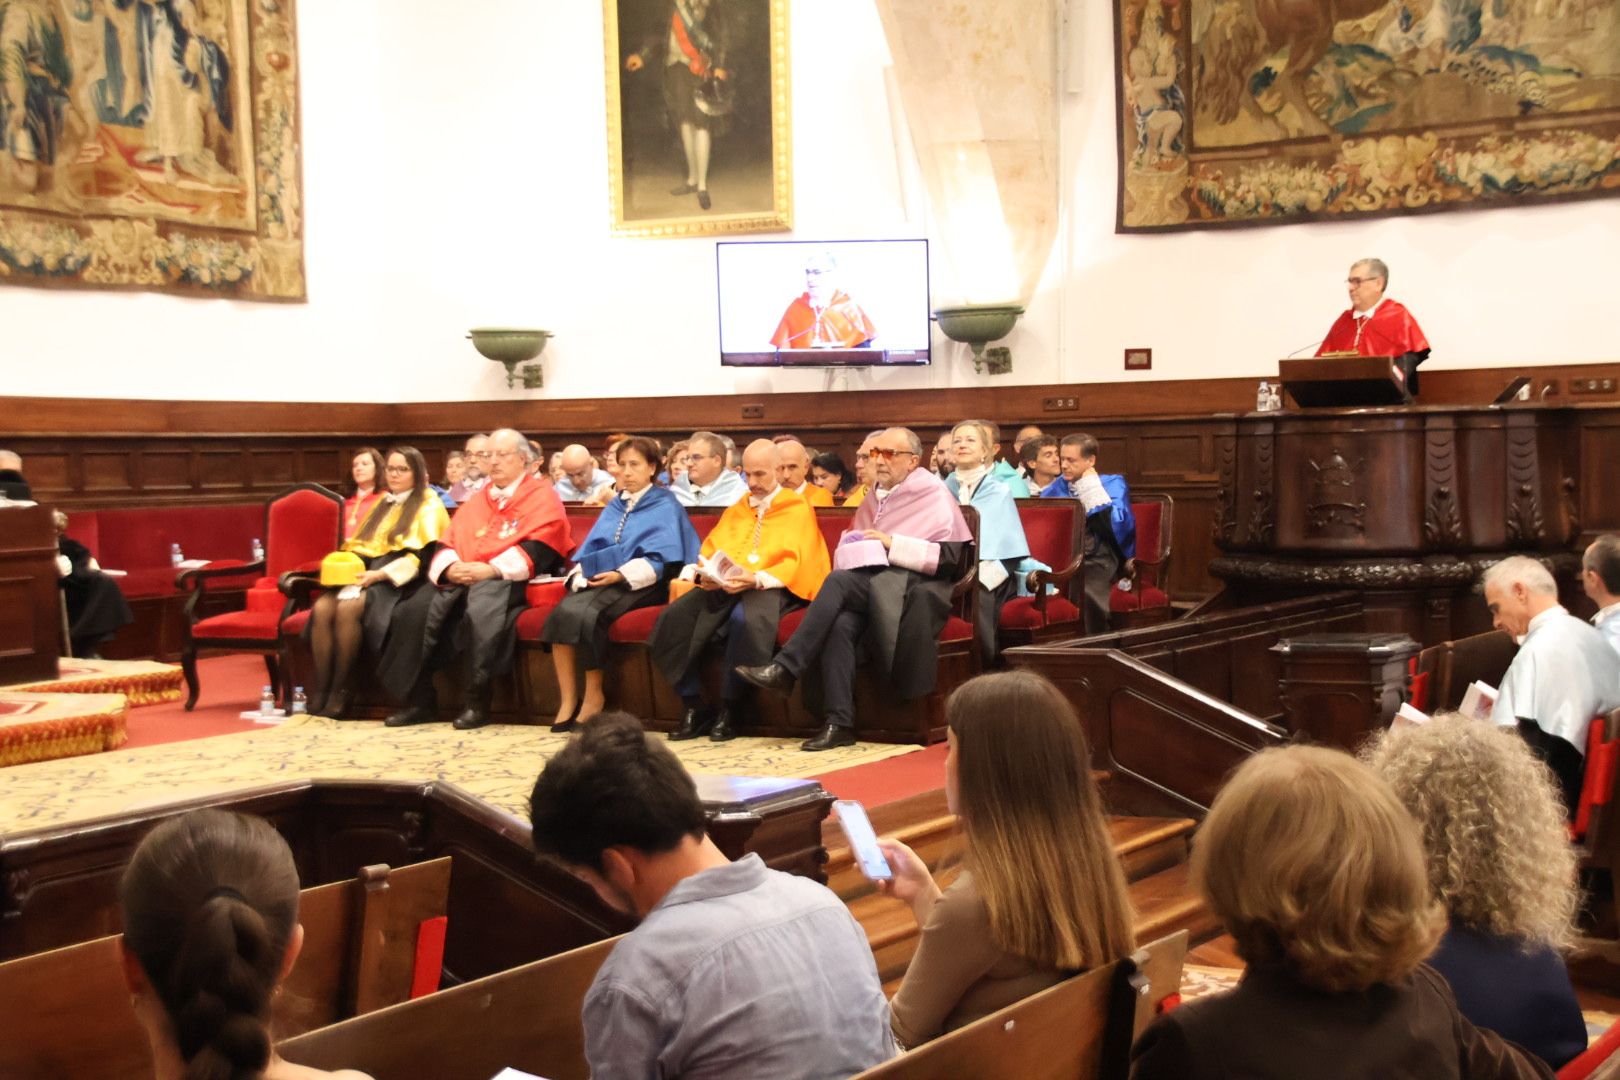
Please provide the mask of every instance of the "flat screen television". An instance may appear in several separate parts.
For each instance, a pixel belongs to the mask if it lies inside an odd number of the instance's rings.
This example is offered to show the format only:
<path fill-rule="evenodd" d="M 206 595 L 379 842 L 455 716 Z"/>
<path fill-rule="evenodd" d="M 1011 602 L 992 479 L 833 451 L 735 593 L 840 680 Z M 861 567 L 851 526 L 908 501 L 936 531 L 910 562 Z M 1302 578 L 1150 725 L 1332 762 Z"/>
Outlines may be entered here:
<path fill-rule="evenodd" d="M 716 246 L 721 359 L 725 366 L 891 366 L 926 365 L 930 359 L 930 312 L 927 241 L 923 239 L 882 240 L 718 242 Z"/>

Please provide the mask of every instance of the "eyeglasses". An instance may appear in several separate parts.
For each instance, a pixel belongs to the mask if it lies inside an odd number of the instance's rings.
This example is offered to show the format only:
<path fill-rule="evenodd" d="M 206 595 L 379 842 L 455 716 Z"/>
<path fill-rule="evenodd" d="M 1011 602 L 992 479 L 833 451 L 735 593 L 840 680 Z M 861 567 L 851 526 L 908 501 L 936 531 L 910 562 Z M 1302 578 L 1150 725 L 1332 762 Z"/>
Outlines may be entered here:
<path fill-rule="evenodd" d="M 1346 279 L 1346 283 L 1352 287 L 1358 287 L 1363 284 L 1381 280 L 1380 278 L 1364 277 L 1350 277 Z"/>
<path fill-rule="evenodd" d="M 916 452 L 906 449 L 900 450 L 888 448 L 874 447 L 869 452 L 870 457 L 877 458 L 883 460 L 891 460 L 898 455 L 903 454 L 914 456 L 919 456 Z"/>
<path fill-rule="evenodd" d="M 496 451 L 484 454 L 483 456 L 493 459 L 498 459 L 507 460 L 523 456 L 520 451 L 513 449 L 514 450 Z"/>
<path fill-rule="evenodd" d="M 487 459 L 492 456 L 490 451 L 484 450 L 482 451 L 469 451 L 465 452 L 465 457 Z"/>
<path fill-rule="evenodd" d="M 410 466 L 403 466 L 387 465 L 385 471 L 390 474 L 409 474 L 412 470 Z"/>

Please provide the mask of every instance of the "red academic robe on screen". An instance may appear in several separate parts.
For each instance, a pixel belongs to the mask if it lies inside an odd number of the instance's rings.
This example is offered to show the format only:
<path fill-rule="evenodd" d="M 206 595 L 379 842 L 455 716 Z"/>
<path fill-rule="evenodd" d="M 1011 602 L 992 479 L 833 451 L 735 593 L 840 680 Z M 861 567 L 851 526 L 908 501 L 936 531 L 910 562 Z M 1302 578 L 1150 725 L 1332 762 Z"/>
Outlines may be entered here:
<path fill-rule="evenodd" d="M 780 349 L 797 349 L 834 346 L 843 347 L 856 347 L 876 337 L 876 329 L 864 311 L 843 291 L 835 291 L 827 307 L 818 309 L 812 306 L 807 292 L 795 299 L 784 313 L 771 339 L 773 345 Z"/>
<path fill-rule="evenodd" d="M 1339 352 L 1355 352 L 1365 356 L 1400 356 L 1410 352 L 1430 349 L 1429 344 L 1417 322 L 1402 304 L 1385 298 L 1374 309 L 1359 329 L 1354 310 L 1348 310 L 1340 315 L 1317 351 L 1316 356 Z"/>

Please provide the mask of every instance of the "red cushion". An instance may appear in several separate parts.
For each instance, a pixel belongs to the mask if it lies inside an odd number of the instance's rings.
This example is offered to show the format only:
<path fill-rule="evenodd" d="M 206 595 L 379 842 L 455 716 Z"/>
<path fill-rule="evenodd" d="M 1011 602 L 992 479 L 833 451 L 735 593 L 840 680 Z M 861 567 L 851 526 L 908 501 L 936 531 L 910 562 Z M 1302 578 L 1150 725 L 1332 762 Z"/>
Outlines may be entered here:
<path fill-rule="evenodd" d="M 706 538 L 709 533 L 719 521 L 720 515 L 717 511 L 716 513 L 692 514 L 689 519 L 700 541 Z"/>
<path fill-rule="evenodd" d="M 266 575 L 275 579 L 281 574 L 318 561 L 338 547 L 341 518 L 341 504 L 327 495 L 307 489 L 293 491 L 271 502 L 268 512 L 267 535 L 264 539 L 266 551 Z"/>
<path fill-rule="evenodd" d="M 1071 500 L 1042 501 L 1038 500 L 1018 500 L 1018 508 L 1031 556 L 1035 559 L 1054 569 L 1062 569 L 1072 561 L 1075 553 L 1075 503 Z"/>
<path fill-rule="evenodd" d="M 127 571 L 127 575 L 116 580 L 127 598 L 159 597 L 176 593 L 175 579 L 178 573 L 172 566 L 165 565 L 161 567 L 138 568 Z"/>
<path fill-rule="evenodd" d="M 630 611 L 613 622 L 609 631 L 609 640 L 613 642 L 630 643 L 643 643 L 647 641 L 659 616 L 665 611 L 668 605 L 653 605 Z"/>
<path fill-rule="evenodd" d="M 553 582 L 531 583 L 527 585 L 525 595 L 527 604 L 532 607 L 555 607 L 563 598 L 566 594 L 566 588 L 564 582 L 558 581 Z"/>
<path fill-rule="evenodd" d="M 311 615 L 311 609 L 304 609 L 294 613 L 281 623 L 281 635 L 288 637 L 296 637 L 302 635 Z"/>
<path fill-rule="evenodd" d="M 1110 610 L 1114 612 L 1125 612 L 1147 610 L 1168 607 L 1170 602 L 1166 593 L 1159 589 L 1139 582 L 1136 588 L 1128 591 L 1120 589 L 1116 584 L 1111 591 L 1110 600 Z"/>
<path fill-rule="evenodd" d="M 193 638 L 231 638 L 260 640 L 272 642 L 277 638 L 279 607 L 273 611 L 263 611 L 245 610 L 221 614 L 199 621 L 191 630 Z"/>
<path fill-rule="evenodd" d="M 520 613 L 515 624 L 516 638 L 520 641 L 539 641 L 544 624 L 555 605 L 530 606 Z"/>
<path fill-rule="evenodd" d="M 286 598 L 276 587 L 274 579 L 268 578 L 258 578 L 246 593 L 246 610 L 250 612 L 259 612 L 279 615 L 286 602 Z"/>
<path fill-rule="evenodd" d="M 1594 808 L 1608 805 L 1613 791 L 1616 767 L 1620 760 L 1620 740 L 1605 741 L 1606 721 L 1601 717 L 1593 720 L 1589 728 L 1588 749 L 1584 766 L 1584 774 L 1575 817 L 1571 831 L 1573 838 L 1579 840 L 1586 835 Z"/>
<path fill-rule="evenodd" d="M 234 559 L 248 561 L 253 538 L 264 539 L 265 516 L 262 502 L 242 505 L 184 507 L 96 511 L 97 544 L 93 549 L 101 566 L 130 571 L 170 567 L 171 544 L 180 543 L 185 558 L 213 560 Z"/>
<path fill-rule="evenodd" d="M 940 643 L 946 643 L 970 640 L 973 635 L 972 625 L 966 621 L 953 615 L 948 617 L 939 637 Z M 779 623 L 777 641 L 779 647 L 785 645 L 802 622 L 808 608 L 799 608 L 782 617 Z"/>
<path fill-rule="evenodd" d="M 1080 622 L 1080 613 L 1077 607 L 1064 597 L 1050 594 L 1046 599 L 1046 608 L 1044 621 L 1039 610 L 1034 607 L 1034 597 L 1016 597 L 1002 606 L 999 625 L 1001 629 L 1036 629 L 1048 626 L 1076 623 Z"/>
<path fill-rule="evenodd" d="M 97 560 L 101 562 L 98 511 L 76 511 L 70 515 L 66 535 L 84 545 Z"/>

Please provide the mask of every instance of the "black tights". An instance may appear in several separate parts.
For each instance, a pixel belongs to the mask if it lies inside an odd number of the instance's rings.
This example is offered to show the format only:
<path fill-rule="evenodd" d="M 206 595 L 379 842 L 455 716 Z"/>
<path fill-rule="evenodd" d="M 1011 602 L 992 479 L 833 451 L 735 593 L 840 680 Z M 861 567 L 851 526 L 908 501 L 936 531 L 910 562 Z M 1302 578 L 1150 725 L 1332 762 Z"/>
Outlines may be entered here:
<path fill-rule="evenodd" d="M 349 683 L 354 663 L 358 655 L 363 633 L 361 619 L 365 606 L 364 594 L 353 600 L 338 601 L 335 591 L 321 594 L 314 604 L 309 624 L 311 649 L 315 668 L 315 689 L 309 700 L 310 713 L 323 716 L 331 698 L 339 695 L 346 701 L 349 694 Z"/>

